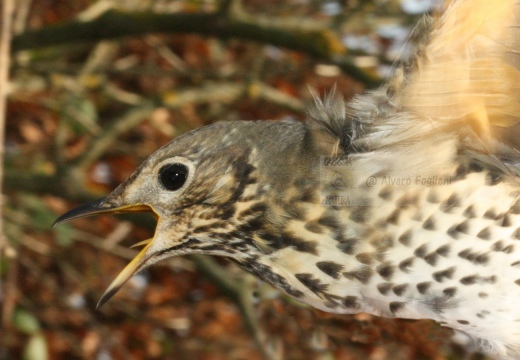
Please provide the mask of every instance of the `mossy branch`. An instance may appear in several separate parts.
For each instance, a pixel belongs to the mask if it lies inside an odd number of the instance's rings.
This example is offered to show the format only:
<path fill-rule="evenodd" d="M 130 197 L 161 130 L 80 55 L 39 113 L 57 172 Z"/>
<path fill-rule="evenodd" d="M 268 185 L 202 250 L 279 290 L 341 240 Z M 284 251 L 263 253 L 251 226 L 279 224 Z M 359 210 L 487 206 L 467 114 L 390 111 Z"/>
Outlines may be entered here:
<path fill-rule="evenodd" d="M 330 63 L 336 64 L 352 77 L 370 86 L 375 86 L 380 82 L 349 62 L 345 57 L 347 50 L 339 38 L 325 25 L 318 26 L 315 22 L 291 19 L 274 19 L 250 15 L 240 11 L 236 11 L 208 13 L 177 13 L 163 14 L 151 12 L 126 12 L 115 10 L 108 10 L 100 16 L 90 21 L 73 20 L 35 30 L 28 31 L 13 38 L 12 45 L 13 52 L 78 42 L 90 42 L 156 33 L 170 34 L 181 33 L 192 33 L 224 39 L 233 38 L 269 44 L 305 53 Z"/>

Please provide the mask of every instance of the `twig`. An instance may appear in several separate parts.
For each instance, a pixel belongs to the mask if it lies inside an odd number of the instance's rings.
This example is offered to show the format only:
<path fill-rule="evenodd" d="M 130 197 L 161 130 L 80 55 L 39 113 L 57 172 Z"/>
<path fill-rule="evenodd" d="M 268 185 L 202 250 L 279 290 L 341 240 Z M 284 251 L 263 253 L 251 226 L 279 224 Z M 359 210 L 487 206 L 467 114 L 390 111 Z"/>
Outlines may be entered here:
<path fill-rule="evenodd" d="M 110 98 L 122 103 L 128 105 L 134 106 L 139 104 L 143 99 L 140 95 L 124 90 L 115 84 L 109 81 L 104 87 L 105 94 Z"/>
<path fill-rule="evenodd" d="M 2 207 L 3 201 L 2 182 L 3 175 L 4 153 L 5 152 L 4 145 L 5 124 L 7 99 L 9 88 L 10 47 L 12 32 L 12 22 L 14 10 L 14 5 L 13 0 L 4 0 L 2 8 L 2 22 L 0 31 L 0 192 L 2 192 L 0 196 L 0 254 L 7 245 L 6 239 L 3 230 L 3 220 Z"/>
<path fill-rule="evenodd" d="M 104 41 L 100 43 L 91 51 L 89 56 L 80 72 L 79 76 L 86 76 L 90 75 L 96 72 L 100 68 L 104 67 L 114 61 L 115 58 L 119 49 L 119 44 L 115 42 L 111 41 Z"/>
<path fill-rule="evenodd" d="M 241 97 L 248 96 L 255 99 L 260 99 L 290 110 L 301 113 L 305 113 L 305 106 L 300 100 L 259 81 L 248 84 L 226 83 L 208 83 L 196 88 L 191 88 L 168 92 L 155 101 L 142 101 L 139 105 L 132 108 L 115 121 L 94 139 L 89 149 L 82 157 L 78 159 L 75 165 L 81 171 L 87 168 L 101 156 L 112 144 L 116 138 L 125 132 L 130 130 L 146 120 L 157 107 L 163 106 L 171 109 L 180 107 L 188 103 L 197 104 L 216 102 L 223 104 L 230 104 L 238 101 Z"/>
<path fill-rule="evenodd" d="M 51 247 L 44 243 L 29 235 L 25 234 L 24 234 L 21 239 L 21 243 L 22 245 L 27 247 L 28 249 L 37 253 L 44 256 L 48 256 L 50 255 L 52 251 Z"/>
<path fill-rule="evenodd" d="M 242 6 L 240 5 L 242 5 L 240 0 L 222 0 L 219 8 L 219 12 L 221 13 L 225 16 L 232 16 L 234 12 L 241 12 Z"/>
<path fill-rule="evenodd" d="M 25 31 L 27 20 L 29 16 L 30 10 L 32 4 L 32 0 L 21 0 L 17 2 L 17 7 L 15 16 L 14 20 L 13 31 L 15 34 L 19 34 Z"/>
<path fill-rule="evenodd" d="M 1 317 L 1 327 L 3 334 L 8 333 L 8 329 L 11 325 L 12 315 L 16 306 L 18 300 L 16 295 L 17 291 L 16 283 L 18 276 L 18 268 L 19 264 L 18 261 L 10 261 L 9 270 L 6 275 L 5 282 L 3 285 L 2 312 Z M 5 335 L 0 338 L 0 352 L 5 353 L 5 345 L 3 342 Z M 13 258 L 15 257 L 11 256 Z"/>
<path fill-rule="evenodd" d="M 6 170 L 4 174 L 4 187 L 7 192 L 12 191 L 24 191 L 39 194 L 50 194 L 58 196 L 63 196 L 69 200 L 84 201 L 94 200 L 96 196 L 89 193 L 82 193 L 81 189 L 76 187 L 64 186 L 65 181 L 62 182 L 60 178 L 56 176 L 37 173 L 24 172 L 13 170 Z"/>
<path fill-rule="evenodd" d="M 275 88 L 258 81 L 256 81 L 250 84 L 249 90 L 251 97 L 258 98 L 269 103 L 275 104 L 280 107 L 296 112 L 301 113 L 305 113 L 306 107 L 304 103 L 300 100 L 286 93 L 282 92 Z"/>
<path fill-rule="evenodd" d="M 248 97 L 258 100 L 262 100 L 301 114 L 305 113 L 305 106 L 303 102 L 260 81 L 254 81 L 246 84 L 228 83 L 205 84 L 200 87 L 168 92 L 163 95 L 162 99 L 154 101 L 142 101 L 139 105 L 132 108 L 115 121 L 94 139 L 88 151 L 73 164 L 72 170 L 54 175 L 14 171 L 5 172 L 5 185 L 8 190 L 22 190 L 37 193 L 44 193 L 62 196 L 70 200 L 83 201 L 93 200 L 99 196 L 90 193 L 82 186 L 78 186 L 78 180 L 84 178 L 83 171 L 95 162 L 113 143 L 117 137 L 135 127 L 147 119 L 150 114 L 158 107 L 177 108 L 189 103 L 198 104 L 215 102 L 229 104 L 237 101 L 242 97 Z M 71 188 L 70 184 L 75 184 Z"/>
<path fill-rule="evenodd" d="M 153 112 L 156 107 L 152 101 L 143 101 L 141 104 L 132 108 L 121 117 L 113 122 L 111 126 L 107 127 L 92 143 L 88 152 L 77 161 L 76 166 L 79 170 L 84 170 L 90 166 L 95 161 L 109 148 L 117 137 L 123 133 L 135 127 L 145 120 Z"/>
<path fill-rule="evenodd" d="M 119 257 L 129 260 L 133 259 L 137 253 L 137 251 L 128 248 L 120 245 L 112 244 L 108 244 L 104 241 L 105 239 L 95 236 L 92 234 L 77 230 L 72 231 L 72 238 L 77 241 L 85 242 L 97 248 L 108 252 Z"/>
<path fill-rule="evenodd" d="M 145 40 L 149 45 L 155 49 L 156 52 L 174 68 L 182 74 L 189 74 L 189 69 L 184 60 L 172 51 L 169 47 L 165 45 L 165 41 L 157 36 L 150 36 Z"/>
<path fill-rule="evenodd" d="M 106 247 L 112 247 L 118 244 L 122 241 L 128 236 L 132 229 L 132 224 L 129 222 L 125 221 L 121 221 L 111 233 L 107 236 L 103 242 Z"/>
<path fill-rule="evenodd" d="M 0 262 L 3 262 L 9 250 L 9 247 L 4 233 L 3 212 L 3 186 L 2 182 L 3 176 L 4 154 L 4 138 L 7 100 L 9 83 L 10 49 L 12 30 L 12 24 L 14 9 L 14 0 L 2 0 L 2 13 L 0 35 Z M 7 283 L 2 291 L 3 295 L 0 299 L 2 306 L 2 311 L 1 315 L 2 319 L 1 327 L 4 329 L 10 323 L 11 315 L 15 304 L 15 300 L 13 296 L 14 288 L 13 281 L 11 281 L 15 276 L 16 262 L 12 261 L 8 266 L 7 277 Z M 0 351 L 4 352 L 3 340 L 0 344 Z M 2 279 L 0 277 L 0 286 L 4 286 Z"/>

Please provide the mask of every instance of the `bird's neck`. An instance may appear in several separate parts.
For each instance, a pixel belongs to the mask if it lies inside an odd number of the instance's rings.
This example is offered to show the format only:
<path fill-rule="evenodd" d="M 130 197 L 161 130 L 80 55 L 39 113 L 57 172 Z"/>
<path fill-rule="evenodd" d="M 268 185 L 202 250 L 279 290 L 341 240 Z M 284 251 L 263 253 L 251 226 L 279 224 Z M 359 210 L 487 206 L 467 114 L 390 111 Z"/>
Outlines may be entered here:
<path fill-rule="evenodd" d="M 390 179 L 363 188 L 364 196 L 373 202 L 362 204 L 301 203 L 295 205 L 298 216 L 287 219 L 278 234 L 257 232 L 255 243 L 260 244 L 258 254 L 243 259 L 242 266 L 301 301 L 328 312 L 349 313 L 366 312 L 382 316 L 408 318 L 430 318 L 468 332 L 472 331 L 468 325 L 476 314 L 467 312 L 467 304 L 484 300 L 485 296 L 496 296 L 485 287 L 502 280 L 513 283 L 518 276 L 516 268 L 512 267 L 499 278 L 494 269 L 503 262 L 520 264 L 520 253 L 514 251 L 520 236 L 516 230 L 520 225 L 520 208 L 516 200 L 517 188 L 507 183 L 489 184 L 489 175 L 484 172 L 472 173 L 448 183 L 431 186 L 389 183 Z M 496 198 L 505 199 L 497 205 Z M 461 322 L 447 323 L 456 319 Z"/>

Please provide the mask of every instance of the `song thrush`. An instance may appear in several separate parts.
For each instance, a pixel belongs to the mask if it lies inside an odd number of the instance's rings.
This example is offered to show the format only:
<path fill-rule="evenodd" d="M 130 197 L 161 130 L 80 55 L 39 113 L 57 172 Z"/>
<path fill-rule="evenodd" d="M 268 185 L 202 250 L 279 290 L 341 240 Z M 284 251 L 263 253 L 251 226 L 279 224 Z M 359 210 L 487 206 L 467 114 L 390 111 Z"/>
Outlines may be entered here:
<path fill-rule="evenodd" d="M 417 38 L 417 54 L 402 62 L 386 85 L 346 104 L 333 92 L 310 108 L 308 122 L 226 122 L 205 127 L 180 136 L 151 155 L 132 176 L 105 198 L 65 213 L 56 223 L 98 213 L 151 210 L 159 217 L 155 233 L 134 260 L 119 274 L 102 297 L 99 306 L 108 300 L 134 273 L 166 257 L 188 254 L 206 254 L 226 257 L 291 296 L 324 311 L 340 313 L 366 312 L 381 316 L 432 320 L 472 336 L 483 348 L 503 358 L 520 358 L 520 227 L 520 136 L 520 4 L 515 0 L 449 0 L 429 24 L 429 31 Z"/>

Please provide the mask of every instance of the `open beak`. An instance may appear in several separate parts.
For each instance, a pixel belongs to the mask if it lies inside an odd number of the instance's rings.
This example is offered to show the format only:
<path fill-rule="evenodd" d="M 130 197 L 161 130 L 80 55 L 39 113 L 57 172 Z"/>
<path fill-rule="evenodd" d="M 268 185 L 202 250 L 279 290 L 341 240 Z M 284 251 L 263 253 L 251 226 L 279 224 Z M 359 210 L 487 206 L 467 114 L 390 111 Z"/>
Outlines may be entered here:
<path fill-rule="evenodd" d="M 146 245 L 137 255 L 118 275 L 111 283 L 105 291 L 99 300 L 95 308 L 98 309 L 110 299 L 139 269 L 144 265 L 145 261 L 145 255 L 149 247 L 152 243 L 153 239 L 149 239 Z"/>
<path fill-rule="evenodd" d="M 121 213 L 132 212 L 151 211 L 155 212 L 152 207 L 142 204 L 138 204 L 118 206 L 114 206 L 107 202 L 105 197 L 91 202 L 73 209 L 62 215 L 54 222 L 53 226 L 72 220 L 84 217 L 106 213 Z M 148 258 L 145 256 L 154 239 L 149 239 L 136 244 L 131 247 L 145 245 L 144 247 L 131 262 L 127 265 L 111 283 L 98 302 L 96 309 L 98 309 L 110 299 L 134 274 L 142 268 Z"/>
<path fill-rule="evenodd" d="M 105 197 L 77 207 L 67 212 L 56 219 L 52 226 L 53 227 L 61 223 L 84 217 L 96 215 L 104 213 L 124 213 L 131 212 L 154 211 L 150 206 L 142 204 L 134 204 L 118 206 L 114 206 L 107 202 L 107 198 Z"/>

